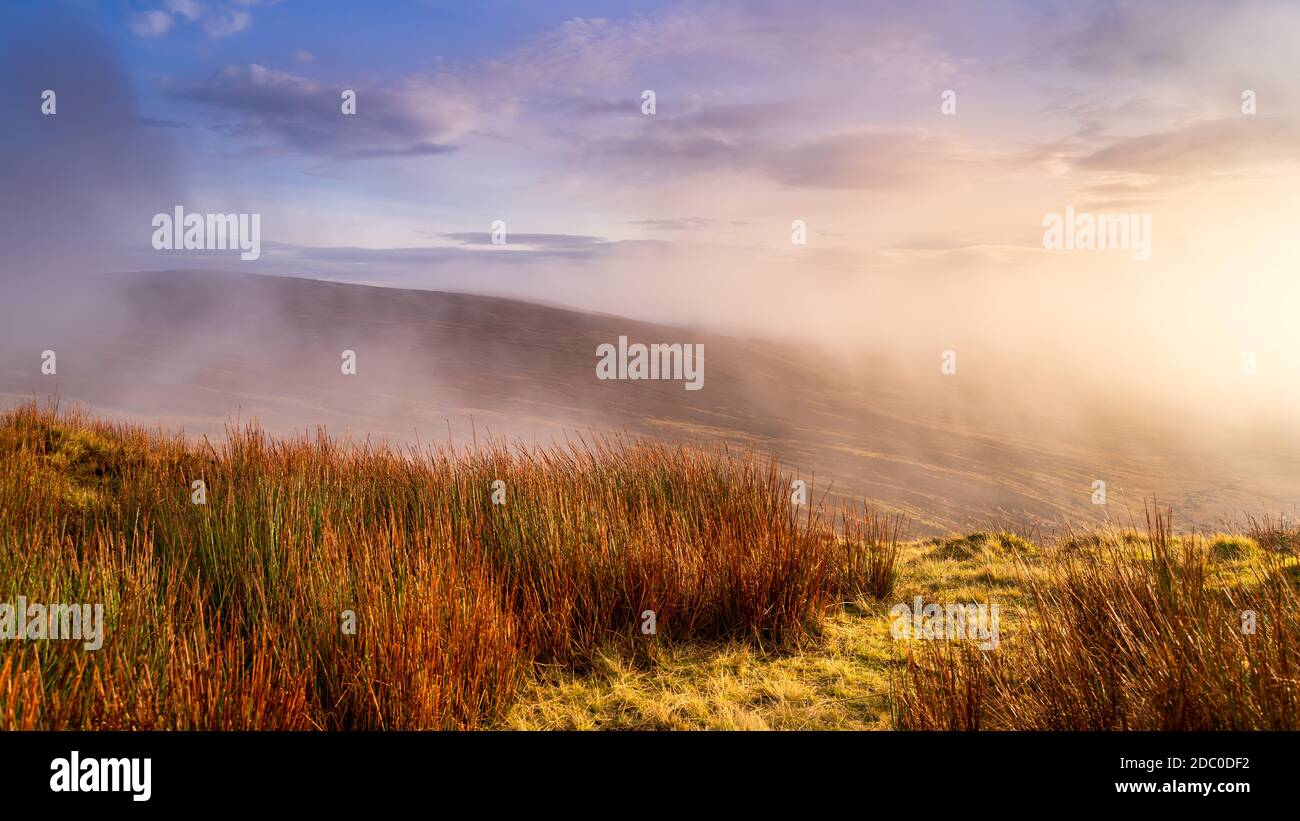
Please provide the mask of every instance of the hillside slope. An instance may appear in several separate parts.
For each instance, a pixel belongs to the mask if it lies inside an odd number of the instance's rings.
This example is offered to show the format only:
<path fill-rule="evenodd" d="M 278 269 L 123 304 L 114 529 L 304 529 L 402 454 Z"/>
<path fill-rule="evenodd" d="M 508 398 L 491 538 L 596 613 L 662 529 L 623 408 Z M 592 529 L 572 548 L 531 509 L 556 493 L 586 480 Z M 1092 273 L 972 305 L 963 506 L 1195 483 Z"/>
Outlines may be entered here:
<path fill-rule="evenodd" d="M 770 453 L 822 490 L 867 497 L 911 516 L 917 533 L 937 533 L 992 521 L 1035 524 L 1109 518 L 1125 523 L 1149 493 L 1174 506 L 1181 523 L 1212 527 L 1226 514 L 1291 511 L 1300 498 L 1300 456 L 1294 446 L 1265 436 L 1225 444 L 1177 429 L 1169 419 L 1135 422 L 1119 408 L 1073 409 L 1069 423 L 939 376 L 905 381 L 881 361 L 841 361 L 795 346 L 724 336 L 502 298 L 212 272 L 180 271 L 113 276 L 83 285 L 46 288 L 42 297 L 9 300 L 0 337 L 0 397 L 6 405 L 54 396 L 133 420 L 184 426 L 189 433 L 218 433 L 228 421 L 255 418 L 273 432 L 304 431 L 323 424 L 332 432 L 414 443 L 502 435 L 543 442 L 583 431 L 623 431 L 663 438 L 719 442 Z M 633 342 L 703 343 L 706 351 L 705 388 L 688 392 L 681 381 L 602 381 L 595 378 L 596 348 L 621 336 Z M 1107 481 L 1110 503 L 1105 509 L 1089 503 L 1094 479 Z M 339 365 L 343 350 L 356 352 L 357 374 L 344 376 Z M 57 352 L 57 374 L 41 374 L 41 351 Z"/>

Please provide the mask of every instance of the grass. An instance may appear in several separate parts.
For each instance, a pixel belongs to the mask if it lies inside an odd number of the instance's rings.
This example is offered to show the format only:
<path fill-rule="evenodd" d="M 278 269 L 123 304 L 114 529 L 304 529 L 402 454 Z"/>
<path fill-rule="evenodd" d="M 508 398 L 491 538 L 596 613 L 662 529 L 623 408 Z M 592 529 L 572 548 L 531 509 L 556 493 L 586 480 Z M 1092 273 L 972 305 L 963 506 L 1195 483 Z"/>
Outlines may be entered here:
<path fill-rule="evenodd" d="M 278 441 L 251 427 L 231 430 L 221 443 L 199 442 L 27 404 L 0 417 L 0 601 L 103 602 L 107 626 L 102 650 L 85 651 L 79 642 L 0 640 L 0 728 L 764 729 L 1295 728 L 1300 709 L 1299 532 L 1284 519 L 1248 521 L 1241 533 L 1174 534 L 1166 512 L 1154 512 L 1146 532 L 1114 530 L 1031 538 L 999 530 L 905 542 L 905 522 L 860 507 L 834 511 L 790 505 L 790 478 L 755 456 L 614 438 L 547 450 L 499 445 L 400 452 L 317 437 Z M 894 639 L 889 608 L 919 597 L 928 603 L 989 603 L 1001 607 L 1001 644 L 985 653 L 971 641 Z M 206 505 L 192 502 L 196 479 L 206 485 Z M 1241 632 L 1246 610 L 1254 612 L 1254 633 Z"/>
<path fill-rule="evenodd" d="M 1232 534 L 1174 536 L 1168 512 L 1150 509 L 1146 534 L 1094 534 L 1096 538 L 1068 541 L 1069 549 L 1047 554 L 1038 574 L 1022 574 L 1029 601 L 1019 616 L 1017 634 L 995 653 L 980 653 L 969 644 L 929 643 L 907 656 L 894 696 L 894 724 L 909 729 L 982 729 L 1155 730 L 1300 729 L 1300 615 L 1295 556 L 1282 552 L 1265 552 L 1255 539 Z"/>
<path fill-rule="evenodd" d="M 830 612 L 814 644 L 796 651 L 764 651 L 742 644 L 676 647 L 644 665 L 617 656 L 586 672 L 556 671 L 535 681 L 508 716 L 508 726 L 524 729 L 1021 729 L 1294 728 L 1300 681 L 1283 662 L 1294 658 L 1300 561 L 1288 552 L 1222 551 L 1223 543 L 1255 543 L 1241 534 L 1165 535 L 1164 554 L 1145 532 L 1117 530 L 1071 534 L 1008 552 L 991 533 L 899 544 L 898 583 L 889 601 L 863 599 Z M 997 602 L 1002 607 L 1002 642 L 996 650 L 983 654 L 969 642 L 895 641 L 890 634 L 889 604 L 919 596 L 927 602 Z M 1163 625 L 1150 622 L 1152 599 L 1178 588 L 1202 604 L 1165 614 Z M 1128 624 L 1146 636 L 1118 654 L 1105 627 Z M 1260 607 L 1255 634 L 1241 634 L 1241 609 Z M 977 544 L 981 550 L 941 549 L 954 543 Z"/>
<path fill-rule="evenodd" d="M 738 642 L 672 646 L 654 657 L 652 665 L 638 664 L 616 655 L 588 672 L 553 671 L 534 680 L 506 720 L 507 726 L 518 729 L 701 729 L 872 730 L 891 729 L 891 678 L 903 663 L 902 646 L 891 637 L 889 606 L 919 595 L 929 601 L 974 601 L 995 593 L 999 601 L 1019 601 L 1015 560 L 994 554 L 963 560 L 934 558 L 931 540 L 899 543 L 896 587 L 883 598 L 859 597 L 827 611 L 819 635 L 805 647 L 764 649 Z"/>
<path fill-rule="evenodd" d="M 108 624 L 103 649 L 87 654 L 76 642 L 7 641 L 0 645 L 0 728 L 473 728 L 499 725 L 525 685 L 545 669 L 590 670 L 609 652 L 651 658 L 662 645 L 736 641 L 764 648 L 796 647 L 819 634 L 825 613 L 853 590 L 885 590 L 891 581 L 897 524 L 863 510 L 843 513 L 854 538 L 838 538 L 829 517 L 790 505 L 788 479 L 755 457 L 613 438 L 546 450 L 492 444 L 470 450 L 443 448 L 403 453 L 326 438 L 275 440 L 254 427 L 231 430 L 221 444 L 185 442 L 182 438 L 28 405 L 0 418 L 0 601 L 104 603 Z M 194 503 L 198 481 L 203 482 L 204 504 Z"/>

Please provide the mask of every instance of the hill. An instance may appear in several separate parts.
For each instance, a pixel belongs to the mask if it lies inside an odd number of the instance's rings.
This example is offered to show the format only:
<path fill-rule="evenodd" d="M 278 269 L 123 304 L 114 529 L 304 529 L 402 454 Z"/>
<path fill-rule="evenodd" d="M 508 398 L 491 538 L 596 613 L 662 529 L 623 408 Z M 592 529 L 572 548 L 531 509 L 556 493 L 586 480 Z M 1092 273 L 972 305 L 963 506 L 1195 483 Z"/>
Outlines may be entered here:
<path fill-rule="evenodd" d="M 1234 437 L 1184 426 L 1170 414 L 1147 414 L 1111 404 L 1066 407 L 980 384 L 972 377 L 944 379 L 936 363 L 917 364 L 908 377 L 889 360 L 835 356 L 794 343 L 746 339 L 495 297 L 212 272 L 178 271 L 55 283 L 25 296 L 11 290 L 0 335 L 0 399 L 10 405 L 54 396 L 129 420 L 215 435 L 230 421 L 255 419 L 275 434 L 327 426 L 331 432 L 411 444 L 499 435 L 546 443 L 586 431 L 621 431 L 666 440 L 724 444 L 769 454 L 823 491 L 868 499 L 909 516 L 917 533 L 938 535 L 974 526 L 1050 527 L 1065 520 L 1128 523 L 1150 494 L 1175 507 L 1181 525 L 1213 528 L 1224 517 L 1292 510 L 1300 497 L 1300 457 L 1293 440 L 1261 431 Z M 596 378 L 597 348 L 622 336 L 634 342 L 703 344 L 705 351 L 704 389 L 687 391 L 681 381 L 603 381 Z M 57 352 L 57 374 L 41 374 L 41 351 Z M 1093 482 L 1107 482 L 1108 506 L 1092 505 Z M 356 352 L 356 374 L 341 373 L 343 351 Z"/>

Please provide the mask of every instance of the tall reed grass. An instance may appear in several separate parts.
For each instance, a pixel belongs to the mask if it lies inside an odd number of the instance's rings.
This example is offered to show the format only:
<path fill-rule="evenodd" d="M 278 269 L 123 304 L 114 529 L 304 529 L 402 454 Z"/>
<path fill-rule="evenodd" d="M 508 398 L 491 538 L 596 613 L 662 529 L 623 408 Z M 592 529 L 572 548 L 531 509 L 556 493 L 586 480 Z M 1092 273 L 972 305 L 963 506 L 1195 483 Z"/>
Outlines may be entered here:
<path fill-rule="evenodd" d="M 75 641 L 0 641 L 0 728 L 406 729 L 492 727 L 537 664 L 583 665 L 596 649 L 611 642 L 636 650 L 661 641 L 736 639 L 782 645 L 813 634 L 825 608 L 862 591 L 884 596 L 892 583 L 898 531 L 865 518 L 845 540 L 819 511 L 791 506 L 788 479 L 757 457 L 614 438 L 545 449 L 490 445 L 413 451 L 315 438 L 273 439 L 253 425 L 230 430 L 223 442 L 190 443 L 178 436 L 98 421 L 79 414 L 27 404 L 0 417 L 0 601 L 103 602 L 108 626 L 102 649 L 91 652 Z M 206 484 L 206 504 L 192 502 L 192 482 Z M 655 612 L 656 634 L 640 632 L 646 610 Z M 505 504 L 492 500 L 495 481 L 504 481 Z M 344 631 L 346 610 L 355 615 L 355 635 Z"/>

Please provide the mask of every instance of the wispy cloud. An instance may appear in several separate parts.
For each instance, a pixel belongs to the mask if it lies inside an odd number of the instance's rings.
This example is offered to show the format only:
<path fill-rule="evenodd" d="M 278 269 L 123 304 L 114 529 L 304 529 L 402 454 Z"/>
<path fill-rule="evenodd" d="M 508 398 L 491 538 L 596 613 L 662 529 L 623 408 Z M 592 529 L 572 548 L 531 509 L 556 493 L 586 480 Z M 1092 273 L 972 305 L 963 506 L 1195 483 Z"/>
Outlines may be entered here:
<path fill-rule="evenodd" d="M 203 22 L 204 29 L 214 38 L 223 37 L 243 31 L 252 24 L 252 15 L 245 11 L 223 11 L 206 17 Z"/>
<path fill-rule="evenodd" d="M 544 248 L 551 247 L 571 248 L 595 245 L 607 242 L 605 238 L 595 236 L 539 233 L 512 233 L 507 235 L 510 245 L 520 245 Z M 457 232 L 442 235 L 465 245 L 490 245 L 492 238 L 488 232 Z"/>
<path fill-rule="evenodd" d="M 164 36 L 173 30 L 177 22 L 198 24 L 214 39 L 222 38 L 248 29 L 253 21 L 252 13 L 244 9 L 257 4 L 257 0 L 234 0 L 234 4 L 217 0 L 206 3 L 195 0 L 163 0 L 161 8 L 144 11 L 134 14 L 131 21 L 131 29 L 138 36 L 151 38 Z"/>
<path fill-rule="evenodd" d="M 143 37 L 158 37 L 164 35 L 171 30 L 173 23 L 173 18 L 166 12 L 159 10 L 151 10 L 134 15 L 131 24 L 132 31 L 136 34 Z"/>
<path fill-rule="evenodd" d="M 1122 139 L 1080 159 L 1078 166 L 1085 170 L 1117 171 L 1153 175 L 1227 174 L 1254 168 L 1273 169 L 1280 162 L 1300 162 L 1300 128 L 1295 121 L 1287 119 L 1236 116 L 1232 118 L 1201 121 L 1176 129 Z"/>
<path fill-rule="evenodd" d="M 627 224 L 634 225 L 650 231 L 691 231 L 704 230 L 716 225 L 717 221 L 711 218 L 689 217 L 681 217 L 679 218 L 661 218 L 634 220 L 627 221 Z"/>
<path fill-rule="evenodd" d="M 959 161 L 952 138 L 915 132 L 879 132 L 871 131 L 819 138 L 799 146 L 775 152 L 767 162 L 767 172 L 782 184 L 809 188 L 838 189 L 894 189 L 923 185 L 953 173 Z"/>

